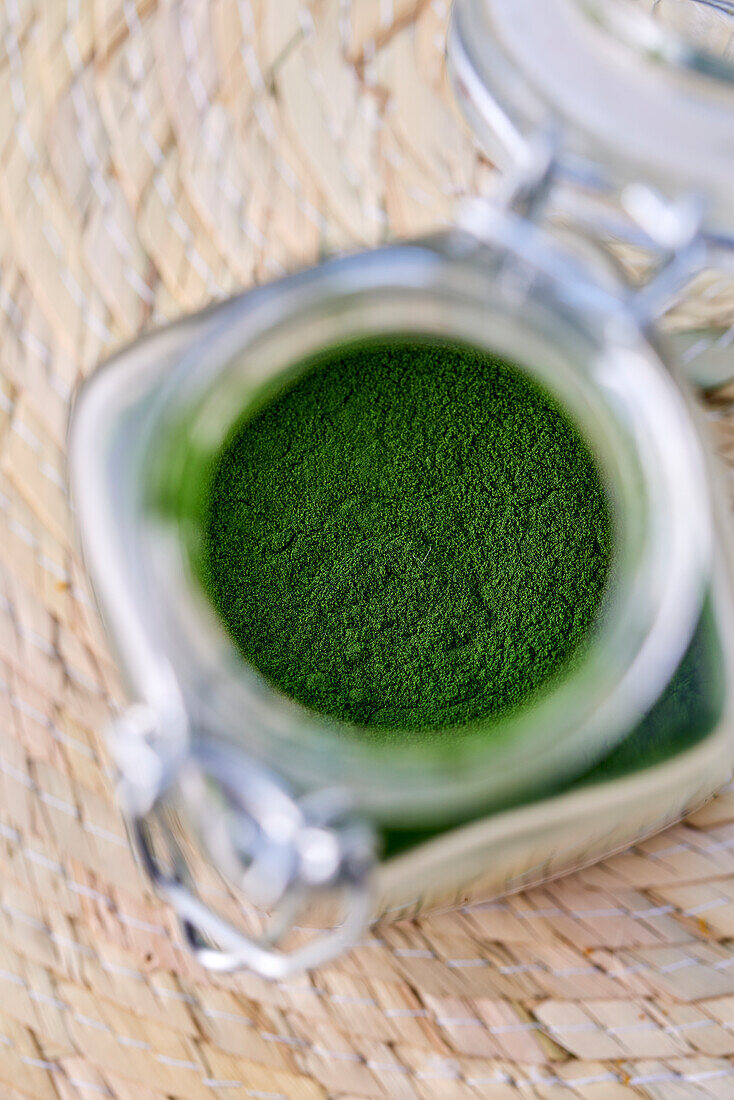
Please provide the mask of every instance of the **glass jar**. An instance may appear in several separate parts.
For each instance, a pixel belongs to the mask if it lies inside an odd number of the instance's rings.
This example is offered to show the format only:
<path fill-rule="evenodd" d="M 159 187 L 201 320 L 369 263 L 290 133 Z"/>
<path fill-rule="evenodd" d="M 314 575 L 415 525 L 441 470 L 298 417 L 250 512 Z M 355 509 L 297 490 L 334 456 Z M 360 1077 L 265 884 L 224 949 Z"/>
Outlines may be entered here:
<path fill-rule="evenodd" d="M 507 172 L 525 163 L 537 132 L 553 133 L 557 143 L 554 177 L 546 208 L 547 219 L 554 226 L 571 224 L 575 235 L 584 230 L 596 245 L 620 259 L 633 282 L 644 280 L 669 250 L 666 227 L 650 200 L 650 190 L 672 202 L 700 204 L 705 248 L 696 271 L 688 270 L 681 282 L 672 282 L 659 300 L 660 327 L 693 381 L 710 387 L 732 376 L 729 352 L 734 316 L 722 304 L 734 295 L 731 254 L 734 241 L 734 126 L 734 14 L 729 3 L 702 0 L 455 0 L 448 49 L 449 70 L 460 107 L 493 161 Z"/>
<path fill-rule="evenodd" d="M 124 806 L 142 858 L 160 891 L 177 908 L 193 950 L 212 969 L 247 966 L 274 978 L 319 964 L 355 940 L 369 921 L 515 889 L 598 857 L 661 827 L 712 793 L 732 771 L 734 640 L 728 517 L 694 400 L 659 346 L 655 320 L 672 287 L 684 284 L 714 248 L 695 203 L 665 197 L 640 183 L 636 205 L 657 232 L 658 270 L 649 284 L 635 292 L 606 259 L 601 230 L 590 246 L 587 220 L 561 235 L 546 222 L 565 156 L 562 143 L 541 126 L 526 143 L 501 194 L 466 205 L 458 227 L 440 235 L 326 262 L 148 336 L 110 361 L 83 388 L 74 408 L 70 445 L 72 486 L 85 559 L 110 638 L 134 701 L 110 732 Z M 461 342 L 497 353 L 540 382 L 566 408 L 593 451 L 613 513 L 613 563 L 601 613 L 586 653 L 563 679 L 518 713 L 493 724 L 491 739 L 478 726 L 446 749 L 438 745 L 369 746 L 282 697 L 238 654 L 202 593 L 193 569 L 207 471 L 235 422 L 282 391 L 311 354 L 365 339 L 409 336 Z M 457 21 L 494 6 L 477 2 L 456 6 Z M 304 942 L 288 940 L 295 926 L 313 928 Z M 270 914 L 261 930 L 251 904 Z"/>

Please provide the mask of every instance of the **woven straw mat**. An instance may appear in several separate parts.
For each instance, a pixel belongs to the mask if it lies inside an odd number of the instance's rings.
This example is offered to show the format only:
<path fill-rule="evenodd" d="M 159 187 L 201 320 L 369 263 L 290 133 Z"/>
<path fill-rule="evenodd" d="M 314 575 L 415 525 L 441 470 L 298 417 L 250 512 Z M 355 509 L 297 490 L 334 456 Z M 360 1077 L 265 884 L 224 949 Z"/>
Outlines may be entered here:
<path fill-rule="evenodd" d="M 102 731 L 122 696 L 73 544 L 63 467 L 69 397 L 82 374 L 141 330 L 340 248 L 423 231 L 450 219 L 458 195 L 484 190 L 492 170 L 458 118 L 445 80 L 444 47 L 448 10 L 444 0 L 210 0 L 6 0 L 0 14 L 0 1095 L 3 1099 L 111 1096 L 122 1100 L 280 1098 L 506 1098 L 734 1097 L 734 789 L 727 789 L 685 823 L 595 868 L 502 902 L 378 929 L 340 962 L 295 982 L 271 984 L 248 975 L 211 977 L 191 961 L 170 911 L 153 895 L 131 854 L 114 796 Z M 722 398 L 711 419 L 734 455 L 734 423 Z M 726 303 L 711 293 L 704 307 L 725 320 Z"/>

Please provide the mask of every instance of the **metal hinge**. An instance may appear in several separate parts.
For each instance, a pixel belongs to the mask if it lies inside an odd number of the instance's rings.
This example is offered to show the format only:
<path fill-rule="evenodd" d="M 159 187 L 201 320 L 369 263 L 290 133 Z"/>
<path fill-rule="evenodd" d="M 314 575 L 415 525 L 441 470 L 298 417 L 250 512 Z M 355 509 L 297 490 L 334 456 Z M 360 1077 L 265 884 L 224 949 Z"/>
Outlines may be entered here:
<path fill-rule="evenodd" d="M 371 829 L 353 815 L 345 796 L 339 791 L 315 791 L 297 800 L 280 779 L 230 745 L 217 745 L 210 739 L 180 756 L 174 769 L 161 760 L 156 748 L 161 741 L 159 717 L 152 708 L 137 705 L 124 712 L 114 725 L 111 741 L 120 772 L 120 797 L 138 853 L 158 893 L 176 910 L 189 946 L 203 966 L 219 972 L 247 968 L 269 979 L 282 979 L 325 963 L 361 939 L 371 914 L 371 873 L 374 861 L 374 839 Z M 210 862 L 235 897 L 268 913 L 263 933 L 253 937 L 220 915 L 201 896 L 191 864 L 192 850 Z M 322 898 L 336 905 L 340 918 L 336 926 L 322 929 L 291 950 L 285 946 L 301 915 Z"/>

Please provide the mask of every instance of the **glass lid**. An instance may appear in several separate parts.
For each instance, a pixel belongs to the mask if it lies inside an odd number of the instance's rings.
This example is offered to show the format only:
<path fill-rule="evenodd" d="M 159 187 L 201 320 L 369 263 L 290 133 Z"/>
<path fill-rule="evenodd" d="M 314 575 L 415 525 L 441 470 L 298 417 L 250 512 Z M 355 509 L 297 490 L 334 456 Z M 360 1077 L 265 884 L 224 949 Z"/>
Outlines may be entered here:
<path fill-rule="evenodd" d="M 734 0 L 579 0 L 599 23 L 631 48 L 648 54 L 654 60 L 667 62 L 680 68 L 728 81 L 734 80 Z"/>
<path fill-rule="evenodd" d="M 459 97 L 478 134 L 500 166 L 516 162 L 527 139 L 541 127 L 563 124 L 563 167 L 591 178 L 595 173 L 620 186 L 633 180 L 651 183 L 667 196 L 690 192 L 706 196 L 710 203 L 709 219 L 722 231 L 734 229 L 734 4 L 731 0 L 456 0 L 448 55 Z"/>

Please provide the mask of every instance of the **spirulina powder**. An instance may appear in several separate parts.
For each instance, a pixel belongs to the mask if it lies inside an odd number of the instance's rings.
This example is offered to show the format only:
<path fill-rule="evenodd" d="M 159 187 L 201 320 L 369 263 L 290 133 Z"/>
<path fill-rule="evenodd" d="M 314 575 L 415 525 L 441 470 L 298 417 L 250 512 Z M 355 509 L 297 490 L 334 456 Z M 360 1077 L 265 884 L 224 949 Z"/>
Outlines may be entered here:
<path fill-rule="evenodd" d="M 578 653 L 597 612 L 610 558 L 610 518 L 597 471 L 579 431 L 551 397 L 514 366 L 468 347 L 396 341 L 341 349 L 307 370 L 297 382 L 234 431 L 215 464 L 208 501 L 203 568 L 205 586 L 241 653 L 281 692 L 312 710 L 362 729 L 362 736 L 377 740 L 450 736 L 450 729 L 507 714 L 564 671 Z"/>

